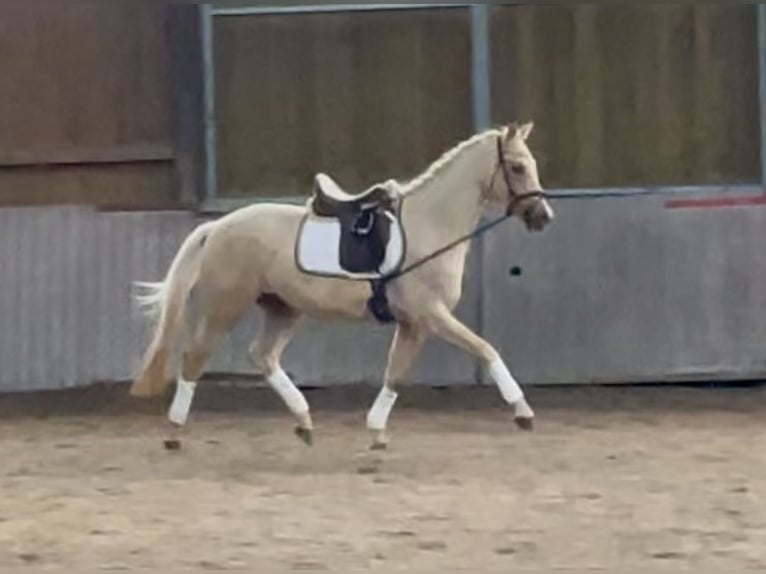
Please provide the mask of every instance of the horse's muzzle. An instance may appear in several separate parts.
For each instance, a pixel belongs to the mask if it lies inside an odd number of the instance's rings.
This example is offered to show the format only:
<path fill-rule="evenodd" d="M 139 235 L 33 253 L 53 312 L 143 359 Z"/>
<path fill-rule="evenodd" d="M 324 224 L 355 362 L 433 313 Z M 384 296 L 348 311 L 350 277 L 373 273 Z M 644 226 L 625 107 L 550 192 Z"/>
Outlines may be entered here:
<path fill-rule="evenodd" d="M 527 206 L 524 206 L 520 215 L 529 231 L 540 232 L 544 230 L 554 219 L 554 214 L 547 202 L 543 197 L 539 197 Z"/>

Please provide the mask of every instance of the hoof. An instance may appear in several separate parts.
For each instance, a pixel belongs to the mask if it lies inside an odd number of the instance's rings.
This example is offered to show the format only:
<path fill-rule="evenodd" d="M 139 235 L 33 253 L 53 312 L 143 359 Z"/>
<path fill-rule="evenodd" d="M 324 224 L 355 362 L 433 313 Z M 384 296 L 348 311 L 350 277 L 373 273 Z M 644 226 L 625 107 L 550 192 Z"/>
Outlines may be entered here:
<path fill-rule="evenodd" d="M 370 450 L 374 452 L 380 452 L 387 451 L 389 447 L 388 443 L 382 442 L 376 442 L 371 446 Z"/>
<path fill-rule="evenodd" d="M 521 430 L 527 432 L 534 432 L 534 425 L 535 421 L 534 418 L 519 417 L 515 419 L 516 426 Z"/>
<path fill-rule="evenodd" d="M 295 431 L 296 436 L 308 447 L 312 447 L 314 443 L 313 438 L 313 431 L 305 428 L 297 427 Z"/>
<path fill-rule="evenodd" d="M 168 440 L 164 441 L 164 447 L 166 451 L 171 452 L 177 452 L 182 450 L 182 444 L 180 440 L 172 439 L 174 440 Z"/>

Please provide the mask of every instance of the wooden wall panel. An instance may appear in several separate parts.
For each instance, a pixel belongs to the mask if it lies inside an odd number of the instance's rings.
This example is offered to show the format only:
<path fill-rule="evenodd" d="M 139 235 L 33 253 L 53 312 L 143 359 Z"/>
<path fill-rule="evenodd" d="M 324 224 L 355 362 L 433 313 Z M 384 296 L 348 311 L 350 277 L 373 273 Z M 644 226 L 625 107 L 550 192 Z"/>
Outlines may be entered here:
<path fill-rule="evenodd" d="M 441 153 L 472 133 L 470 13 L 465 9 L 392 12 L 234 17 L 218 17 L 215 27 L 216 51 L 219 172 L 221 195 L 299 196 L 307 194 L 315 172 L 326 171 L 351 190 L 391 177 L 402 178 L 416 175 Z"/>
<path fill-rule="evenodd" d="M 752 183 L 760 181 L 759 159 L 757 18 L 755 5 L 694 4 L 643 5 L 639 4 L 540 7 L 494 7 L 492 23 L 494 121 L 534 118 L 539 126 L 533 145 L 543 159 L 542 172 L 547 186 L 570 187 Z"/>
<path fill-rule="evenodd" d="M 69 166 L 0 170 L 0 206 L 33 206 L 85 204 L 108 210 L 122 210 L 171 208 L 175 206 L 175 172 L 169 165 L 158 163 L 125 163 L 109 165 Z"/>
<path fill-rule="evenodd" d="M 21 204 L 51 201 L 110 203 L 119 202 L 167 202 L 175 196 L 174 184 L 168 185 L 173 166 L 166 2 L 151 3 L 128 0 L 111 0 L 107 2 L 72 1 L 62 2 L 7 2 L 0 6 L 0 159 L 0 197 L 3 204 Z M 102 187 L 103 178 L 88 175 L 107 172 L 111 166 L 120 166 L 114 173 L 130 172 L 146 183 L 130 193 L 128 183 L 136 181 L 130 176 L 118 193 L 111 187 Z M 41 165 L 59 165 L 64 157 L 68 169 L 47 171 L 47 186 L 38 185 Z M 36 190 L 34 197 L 28 196 L 29 185 L 18 186 L 19 181 L 29 182 Z M 71 179 L 79 164 L 86 166 Z"/>

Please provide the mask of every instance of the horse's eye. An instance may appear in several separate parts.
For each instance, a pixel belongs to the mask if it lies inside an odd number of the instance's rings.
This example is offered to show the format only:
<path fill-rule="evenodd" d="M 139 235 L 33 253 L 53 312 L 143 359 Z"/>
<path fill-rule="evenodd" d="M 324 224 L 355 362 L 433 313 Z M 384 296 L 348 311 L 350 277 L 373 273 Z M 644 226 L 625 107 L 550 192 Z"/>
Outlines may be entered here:
<path fill-rule="evenodd" d="M 513 164 L 512 167 L 512 171 L 515 175 L 522 176 L 526 174 L 526 169 L 524 165 L 522 164 Z"/>

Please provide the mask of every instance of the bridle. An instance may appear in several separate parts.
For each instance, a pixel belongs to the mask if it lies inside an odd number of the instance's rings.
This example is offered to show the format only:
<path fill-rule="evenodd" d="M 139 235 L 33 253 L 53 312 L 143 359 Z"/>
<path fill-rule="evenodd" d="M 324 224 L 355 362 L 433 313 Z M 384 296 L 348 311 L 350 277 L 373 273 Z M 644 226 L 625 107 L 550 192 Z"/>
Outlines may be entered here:
<path fill-rule="evenodd" d="M 491 182 L 493 188 L 497 175 L 498 170 L 502 172 L 511 200 L 506 211 L 506 216 L 509 218 L 513 216 L 518 205 L 522 202 L 529 199 L 546 199 L 546 194 L 542 191 L 535 191 L 522 194 L 517 193 L 514 189 L 508 163 L 503 148 L 503 135 L 497 137 L 497 147 L 498 163 L 493 175 Z"/>

